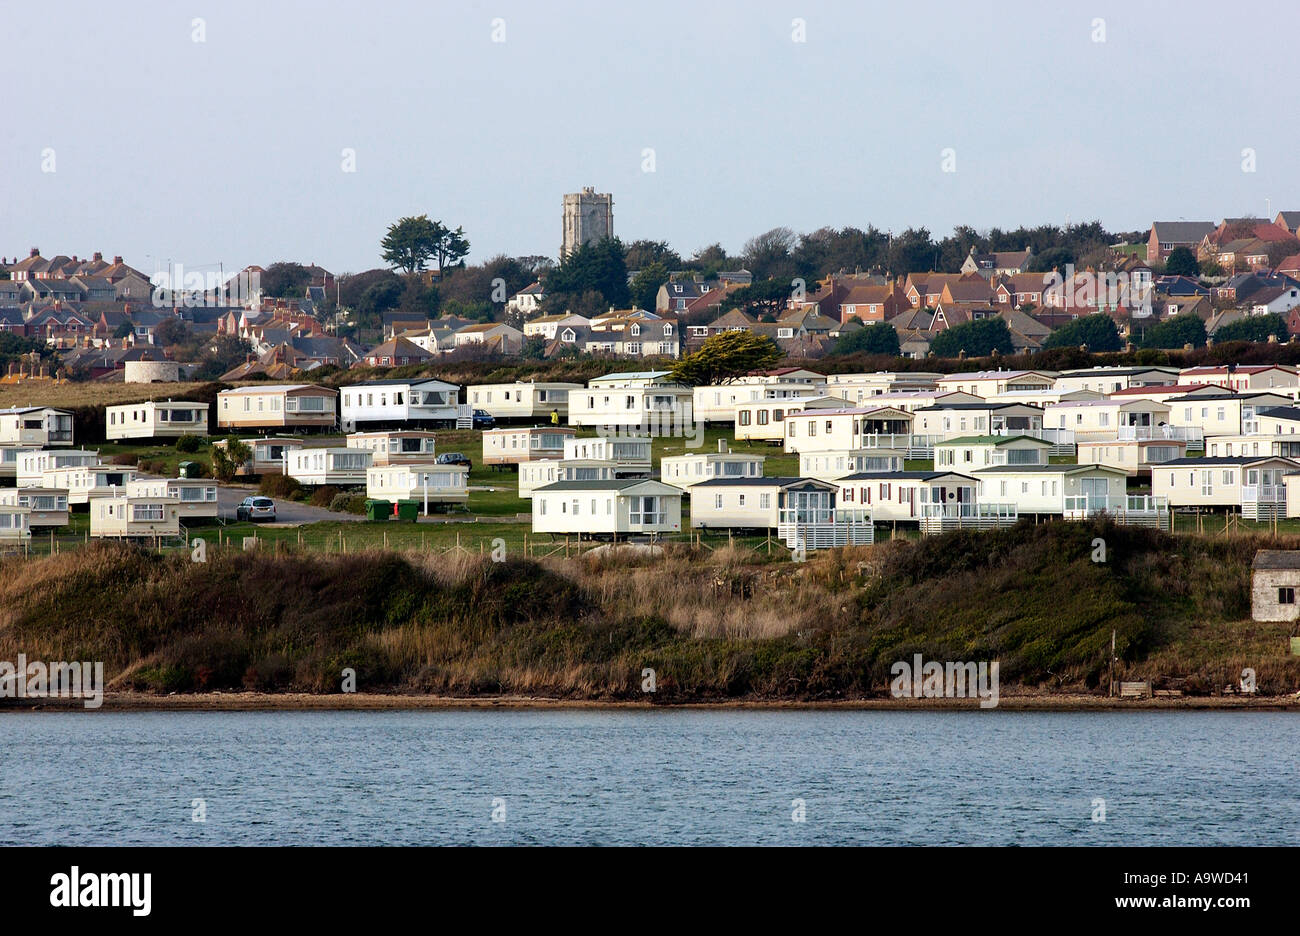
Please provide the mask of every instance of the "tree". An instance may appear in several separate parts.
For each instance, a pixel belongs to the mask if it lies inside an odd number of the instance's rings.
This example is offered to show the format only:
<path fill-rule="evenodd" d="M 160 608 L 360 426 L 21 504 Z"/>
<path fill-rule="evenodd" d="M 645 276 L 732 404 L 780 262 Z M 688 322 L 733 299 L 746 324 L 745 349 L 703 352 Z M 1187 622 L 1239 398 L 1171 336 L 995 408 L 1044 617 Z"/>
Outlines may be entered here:
<path fill-rule="evenodd" d="M 665 241 L 653 241 L 642 239 L 633 242 L 627 246 L 625 253 L 625 263 L 630 271 L 643 271 L 653 264 L 659 264 L 669 271 L 682 269 L 683 260 Z"/>
<path fill-rule="evenodd" d="M 884 322 L 876 322 L 841 336 L 830 353 L 834 355 L 861 353 L 898 356 L 900 352 L 900 344 L 895 327 Z"/>
<path fill-rule="evenodd" d="M 227 439 L 224 446 L 212 446 L 212 471 L 213 477 L 222 482 L 228 482 L 234 478 L 237 472 L 252 456 L 252 452 L 249 446 L 237 438 L 232 436 Z"/>
<path fill-rule="evenodd" d="M 630 300 L 623 246 L 617 237 L 606 237 L 598 241 L 584 244 L 567 255 L 559 266 L 546 273 L 544 303 L 549 311 L 562 311 L 571 308 L 578 298 L 589 292 L 599 293 L 606 308 L 610 306 L 625 308 Z"/>
<path fill-rule="evenodd" d="M 1265 315 L 1245 317 L 1229 323 L 1219 328 L 1214 335 L 1215 342 L 1242 341 L 1265 342 L 1273 335 L 1280 342 L 1288 341 L 1290 336 L 1286 321 L 1282 316 L 1276 313 L 1270 313 Z"/>
<path fill-rule="evenodd" d="M 190 327 L 182 320 L 174 317 L 164 319 L 156 326 L 154 335 L 156 343 L 162 346 L 169 346 L 190 344 L 193 337 Z"/>
<path fill-rule="evenodd" d="M 754 274 L 755 278 L 792 278 L 796 271 L 791 255 L 797 240 L 793 231 L 787 227 L 777 227 L 748 240 L 743 247 L 743 257 L 746 267 Z"/>
<path fill-rule="evenodd" d="M 1191 277 L 1197 277 L 1200 273 L 1200 267 L 1195 254 L 1189 248 L 1180 246 L 1173 249 L 1165 261 L 1165 274 Z"/>
<path fill-rule="evenodd" d="M 287 298 L 295 298 L 305 296 L 308 285 L 312 285 L 312 276 L 304 265 L 294 262 L 276 262 L 267 267 L 260 275 L 259 285 L 264 295 L 272 297 Z"/>
<path fill-rule="evenodd" d="M 672 378 L 678 382 L 693 386 L 726 382 L 753 372 L 772 368 L 785 356 L 771 338 L 746 331 L 737 330 L 719 333 L 705 340 L 698 350 L 679 359 L 672 369 Z"/>
<path fill-rule="evenodd" d="M 1148 329 L 1143 337 L 1142 344 L 1143 348 L 1170 349 L 1180 349 L 1189 344 L 1194 348 L 1204 346 L 1206 342 L 1206 332 L 1203 321 L 1193 313 L 1183 313 L 1174 316 Z"/>
<path fill-rule="evenodd" d="M 654 309 L 657 303 L 658 289 L 669 281 L 669 271 L 665 264 L 659 261 L 654 261 L 641 268 L 630 284 L 631 300 L 636 307 L 648 310 Z"/>
<path fill-rule="evenodd" d="M 1043 345 L 1044 349 L 1063 347 L 1076 347 L 1086 344 L 1090 352 L 1110 352 L 1123 350 L 1123 344 L 1114 321 L 1109 315 L 1099 313 L 1084 315 L 1058 328 L 1049 335 Z"/>
<path fill-rule="evenodd" d="M 768 279 L 737 289 L 725 296 L 719 306 L 719 310 L 724 313 L 733 309 L 740 309 L 759 318 L 777 318 L 786 309 L 794 288 L 791 280 Z"/>
<path fill-rule="evenodd" d="M 981 357 L 990 355 L 995 351 L 1001 354 L 1013 354 L 1014 348 L 1006 322 L 1000 318 L 977 320 L 950 328 L 938 333 L 931 343 L 931 350 L 937 357 L 955 357 L 964 352 L 968 356 Z"/>
<path fill-rule="evenodd" d="M 451 230 L 439 221 L 431 221 L 425 214 L 417 217 L 405 217 L 388 227 L 388 232 L 381 242 L 382 258 L 393 267 L 412 275 L 423 270 L 430 259 L 435 260 L 440 274 L 445 273 L 449 268 L 462 265 L 470 246 L 461 227 Z"/>

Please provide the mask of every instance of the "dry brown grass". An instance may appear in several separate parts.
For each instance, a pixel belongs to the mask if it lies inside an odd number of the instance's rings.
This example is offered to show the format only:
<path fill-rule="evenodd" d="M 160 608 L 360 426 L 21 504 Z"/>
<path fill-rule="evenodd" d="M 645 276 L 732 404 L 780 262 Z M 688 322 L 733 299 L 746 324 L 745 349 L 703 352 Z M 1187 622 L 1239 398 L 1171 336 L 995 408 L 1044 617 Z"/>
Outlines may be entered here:
<path fill-rule="evenodd" d="M 86 382 L 54 381 L 23 384 L 0 384 L 0 409 L 23 406 L 45 405 L 65 408 L 132 403 L 161 399 L 180 399 L 206 384 L 197 382 L 156 384 L 129 384 L 118 382 Z"/>

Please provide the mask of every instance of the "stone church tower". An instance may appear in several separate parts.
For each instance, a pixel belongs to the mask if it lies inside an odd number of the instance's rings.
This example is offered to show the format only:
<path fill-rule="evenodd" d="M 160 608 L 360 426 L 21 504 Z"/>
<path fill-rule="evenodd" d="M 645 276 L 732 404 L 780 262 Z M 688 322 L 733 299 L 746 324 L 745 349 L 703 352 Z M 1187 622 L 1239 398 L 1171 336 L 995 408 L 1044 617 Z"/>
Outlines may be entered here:
<path fill-rule="evenodd" d="M 580 246 L 613 235 L 612 208 L 612 195 L 607 193 L 596 193 L 593 187 L 585 187 L 580 193 L 566 194 L 563 199 L 563 238 L 560 256 L 561 260 Z"/>

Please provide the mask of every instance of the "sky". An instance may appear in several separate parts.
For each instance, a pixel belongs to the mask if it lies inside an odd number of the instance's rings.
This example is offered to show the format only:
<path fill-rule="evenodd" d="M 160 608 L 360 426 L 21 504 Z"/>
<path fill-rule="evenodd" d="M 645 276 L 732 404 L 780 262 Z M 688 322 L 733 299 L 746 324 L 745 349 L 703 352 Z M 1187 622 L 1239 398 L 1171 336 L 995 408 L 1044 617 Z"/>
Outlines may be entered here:
<path fill-rule="evenodd" d="M 1146 229 L 1153 220 L 1208 220 L 1300 209 L 1300 135 L 1294 62 L 1285 51 L 1300 22 L 1296 1 L 1254 3 L 1248 17 L 1205 2 L 769 2 L 369 2 L 129 2 L 124 8 L 53 0 L 6 8 L 6 52 L 0 63 L 7 115 L 0 125 L 0 256 L 117 254 L 148 274 L 173 263 L 198 272 L 291 260 L 351 273 L 382 265 L 379 243 L 390 222 L 419 213 L 465 229 L 474 263 L 498 254 L 556 256 L 560 247 L 562 195 L 589 185 L 614 195 L 614 232 L 624 240 L 665 240 L 685 256 L 716 241 L 735 254 L 749 237 L 781 224 L 802 233 L 826 226 L 926 227 L 938 238 L 964 223 L 979 229 L 1099 220 L 1111 231 Z"/>

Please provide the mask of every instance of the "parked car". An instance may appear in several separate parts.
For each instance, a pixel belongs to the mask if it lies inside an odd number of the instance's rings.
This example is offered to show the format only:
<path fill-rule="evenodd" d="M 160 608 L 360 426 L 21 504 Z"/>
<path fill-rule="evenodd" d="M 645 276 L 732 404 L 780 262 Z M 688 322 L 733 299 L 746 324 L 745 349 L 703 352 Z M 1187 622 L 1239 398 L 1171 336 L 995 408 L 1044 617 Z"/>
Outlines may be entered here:
<path fill-rule="evenodd" d="M 458 452 L 449 452 L 436 456 L 436 463 L 443 465 L 463 465 L 468 469 L 472 470 L 472 461 L 462 453 Z"/>
<path fill-rule="evenodd" d="M 472 427 L 475 429 L 488 429 L 495 428 L 496 424 L 495 417 L 487 411 L 480 409 L 474 409 L 472 416 Z"/>
<path fill-rule="evenodd" d="M 272 499 L 261 496 L 246 497 L 236 508 L 236 515 L 237 521 L 246 521 L 255 522 L 262 520 L 272 522 L 276 520 L 276 508 Z"/>

